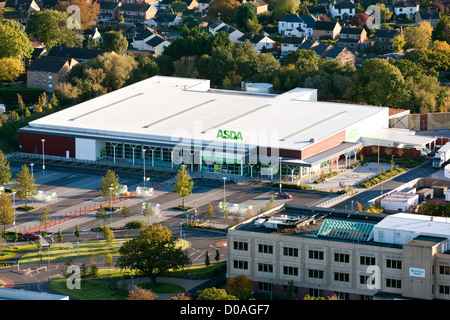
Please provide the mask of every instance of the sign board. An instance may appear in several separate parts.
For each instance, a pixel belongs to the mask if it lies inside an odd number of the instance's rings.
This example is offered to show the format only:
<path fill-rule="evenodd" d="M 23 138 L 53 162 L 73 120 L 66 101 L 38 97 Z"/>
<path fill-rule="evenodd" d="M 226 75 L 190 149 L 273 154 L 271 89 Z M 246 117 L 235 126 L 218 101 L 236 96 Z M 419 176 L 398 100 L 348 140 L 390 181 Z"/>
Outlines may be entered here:
<path fill-rule="evenodd" d="M 409 270 L 409 276 L 416 277 L 426 278 L 425 277 L 425 269 L 410 267 Z"/>

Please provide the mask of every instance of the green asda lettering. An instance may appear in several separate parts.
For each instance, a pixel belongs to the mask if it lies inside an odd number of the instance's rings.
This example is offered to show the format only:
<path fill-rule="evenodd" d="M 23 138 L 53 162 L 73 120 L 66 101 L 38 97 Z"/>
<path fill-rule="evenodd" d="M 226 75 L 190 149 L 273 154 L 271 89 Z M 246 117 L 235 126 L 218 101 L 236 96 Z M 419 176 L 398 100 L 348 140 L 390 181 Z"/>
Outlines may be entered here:
<path fill-rule="evenodd" d="M 228 139 L 239 140 L 243 140 L 242 133 L 239 131 L 221 130 L 219 128 L 216 138 Z"/>

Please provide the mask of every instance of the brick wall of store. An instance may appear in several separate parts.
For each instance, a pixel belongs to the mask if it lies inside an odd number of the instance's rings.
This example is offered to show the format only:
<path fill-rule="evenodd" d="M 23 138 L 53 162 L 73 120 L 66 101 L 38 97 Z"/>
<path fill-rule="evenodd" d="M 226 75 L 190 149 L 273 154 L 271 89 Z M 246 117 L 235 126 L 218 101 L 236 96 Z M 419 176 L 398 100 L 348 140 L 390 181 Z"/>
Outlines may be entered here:
<path fill-rule="evenodd" d="M 336 146 L 345 141 L 346 136 L 345 134 L 345 130 L 319 142 L 315 143 L 311 146 L 301 150 L 301 159 L 304 159 L 330 148 Z"/>
<path fill-rule="evenodd" d="M 42 139 L 45 139 L 44 146 L 44 154 L 49 155 L 62 157 L 66 157 L 66 152 L 68 149 L 70 158 L 75 158 L 75 138 L 71 137 L 58 136 L 54 135 L 38 134 L 31 133 L 19 132 L 19 143 L 22 147 L 21 146 L 20 152 L 36 154 L 42 154 Z"/>

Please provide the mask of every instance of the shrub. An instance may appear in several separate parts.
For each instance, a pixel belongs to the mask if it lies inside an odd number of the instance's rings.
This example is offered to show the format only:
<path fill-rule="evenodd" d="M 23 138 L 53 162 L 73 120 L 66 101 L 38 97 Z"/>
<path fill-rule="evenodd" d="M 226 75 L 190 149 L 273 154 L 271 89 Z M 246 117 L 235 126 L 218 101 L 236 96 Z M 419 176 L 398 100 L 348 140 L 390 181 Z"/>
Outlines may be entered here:
<path fill-rule="evenodd" d="M 147 226 L 147 223 L 144 221 L 136 220 L 138 221 L 131 221 L 126 223 L 125 228 L 126 229 L 139 229 L 143 228 Z"/>

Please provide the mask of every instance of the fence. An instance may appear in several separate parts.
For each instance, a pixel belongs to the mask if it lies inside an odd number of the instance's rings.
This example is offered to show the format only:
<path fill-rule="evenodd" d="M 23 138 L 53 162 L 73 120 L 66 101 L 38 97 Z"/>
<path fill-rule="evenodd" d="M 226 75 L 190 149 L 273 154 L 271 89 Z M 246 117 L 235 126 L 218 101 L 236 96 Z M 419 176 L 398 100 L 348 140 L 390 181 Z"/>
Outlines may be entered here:
<path fill-rule="evenodd" d="M 348 191 L 348 192 L 337 197 L 332 198 L 323 202 L 317 204 L 316 206 L 318 207 L 322 207 L 326 208 L 330 207 L 335 204 L 339 203 L 343 201 L 357 193 L 358 193 L 358 190 L 356 189 L 352 189 Z"/>

